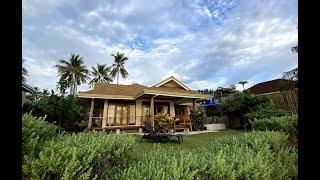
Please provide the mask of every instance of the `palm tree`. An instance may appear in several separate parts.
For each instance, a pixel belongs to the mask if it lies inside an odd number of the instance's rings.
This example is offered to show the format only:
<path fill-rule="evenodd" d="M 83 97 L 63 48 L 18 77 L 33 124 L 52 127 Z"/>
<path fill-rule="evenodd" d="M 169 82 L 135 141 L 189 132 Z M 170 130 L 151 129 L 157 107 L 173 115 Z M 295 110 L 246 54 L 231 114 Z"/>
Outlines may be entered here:
<path fill-rule="evenodd" d="M 25 82 L 26 80 L 26 76 L 28 76 L 28 73 L 27 69 L 26 69 L 22 66 L 22 81 Z M 25 60 L 26 59 L 22 59 L 22 63 L 23 65 L 23 63 Z"/>
<path fill-rule="evenodd" d="M 97 64 L 97 68 L 96 68 L 92 66 L 91 75 L 92 73 L 93 77 L 89 83 L 90 87 L 95 83 L 109 83 L 113 81 L 113 80 L 110 76 L 110 67 L 106 67 L 106 64 Z"/>
<path fill-rule="evenodd" d="M 244 86 L 244 85 L 248 83 L 248 81 L 240 81 L 239 84 L 241 84 L 243 87 L 243 91 L 245 89 Z"/>
<path fill-rule="evenodd" d="M 88 77 L 89 72 L 84 64 L 83 58 L 76 54 L 72 53 L 70 58 L 69 61 L 62 59 L 59 60 L 59 64 L 55 66 L 58 70 L 58 71 L 60 78 L 59 82 L 63 82 L 64 80 L 68 83 L 67 87 L 70 87 L 70 92 L 71 94 L 75 94 L 77 90 L 77 86 L 81 85 L 82 83 L 86 83 L 89 77 L 89 75 Z"/>
<path fill-rule="evenodd" d="M 112 54 L 111 56 L 115 57 L 114 58 L 115 63 L 112 66 L 113 70 L 112 68 L 110 75 L 114 78 L 116 75 L 117 77 L 117 84 L 119 84 L 119 74 L 121 74 L 122 78 L 126 78 L 128 76 L 128 72 L 127 71 L 124 67 L 124 62 L 128 60 L 128 57 L 125 57 L 124 53 L 120 53 L 118 51 L 116 55 Z"/>
<path fill-rule="evenodd" d="M 56 89 L 61 93 L 59 94 L 64 95 L 66 92 L 66 90 L 69 86 L 68 82 L 64 79 L 61 79 L 61 77 L 57 83 L 57 88 Z"/>

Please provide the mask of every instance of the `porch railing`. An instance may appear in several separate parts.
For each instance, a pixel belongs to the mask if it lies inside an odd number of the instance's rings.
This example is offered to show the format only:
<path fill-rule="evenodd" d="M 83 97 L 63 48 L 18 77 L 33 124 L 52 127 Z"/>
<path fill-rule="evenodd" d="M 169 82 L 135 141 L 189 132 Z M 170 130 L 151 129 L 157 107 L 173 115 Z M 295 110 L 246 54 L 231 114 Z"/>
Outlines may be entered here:
<path fill-rule="evenodd" d="M 113 117 L 108 117 L 106 122 L 106 126 L 112 127 L 115 126 L 143 126 L 143 121 L 150 121 L 151 123 L 151 119 L 150 116 L 128 116 L 127 120 L 119 119 L 119 121 Z M 175 131 L 178 129 L 185 129 L 187 128 L 191 130 L 192 132 L 192 124 L 190 120 L 190 116 L 186 115 L 181 115 L 183 116 L 175 116 L 175 120 L 171 126 L 169 127 Z M 92 123 L 93 121 L 92 127 L 98 128 L 96 127 L 102 127 L 103 119 L 103 117 L 92 117 Z M 158 126 L 156 122 L 155 124 L 155 128 L 159 127 Z M 138 121 L 140 121 L 139 125 L 135 123 Z"/>

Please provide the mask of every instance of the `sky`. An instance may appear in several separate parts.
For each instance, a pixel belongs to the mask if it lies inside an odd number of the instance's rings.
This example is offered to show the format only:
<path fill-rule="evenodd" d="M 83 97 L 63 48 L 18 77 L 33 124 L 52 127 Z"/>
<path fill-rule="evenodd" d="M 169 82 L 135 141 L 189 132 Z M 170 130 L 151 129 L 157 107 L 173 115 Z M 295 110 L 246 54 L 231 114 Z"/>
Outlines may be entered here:
<path fill-rule="evenodd" d="M 124 65 L 130 75 L 125 79 L 120 78 L 120 84 L 129 84 L 136 83 L 151 86 L 170 76 L 175 77 L 192 89 L 215 89 L 219 87 L 227 87 L 245 79 L 249 82 L 245 87 L 247 88 L 257 83 L 282 77 L 283 72 L 290 70 L 298 66 L 298 54 L 291 51 L 291 47 L 298 44 L 298 34 L 297 27 L 298 21 L 297 0 L 160 0 L 156 1 L 146 0 L 110 0 L 106 1 L 98 0 L 94 1 L 78 0 L 22 0 L 22 7 L 22 53 L 24 61 L 23 65 L 28 71 L 27 83 L 32 86 L 50 90 L 55 89 L 58 78 L 58 73 L 54 67 L 60 59 L 69 59 L 72 53 L 78 54 L 82 57 L 88 69 L 99 64 L 113 65 L 112 53 L 123 52 L 129 59 Z M 87 84 L 79 85 L 78 90 L 83 91 L 91 89 Z M 242 91 L 242 85 L 237 84 L 237 89 Z"/>

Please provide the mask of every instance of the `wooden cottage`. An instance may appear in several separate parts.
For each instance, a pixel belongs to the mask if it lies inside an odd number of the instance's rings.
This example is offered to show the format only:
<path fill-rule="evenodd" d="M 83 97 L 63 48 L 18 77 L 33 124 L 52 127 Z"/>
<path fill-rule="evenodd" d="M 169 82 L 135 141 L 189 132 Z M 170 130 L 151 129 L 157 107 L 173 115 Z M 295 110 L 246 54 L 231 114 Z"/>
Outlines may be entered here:
<path fill-rule="evenodd" d="M 174 131 L 181 129 L 186 130 L 192 130 L 191 124 L 189 118 L 190 110 L 195 108 L 197 101 L 211 98 L 207 95 L 195 92 L 191 90 L 174 77 L 172 76 L 150 87 L 149 87 L 135 83 L 131 85 L 123 85 L 100 83 L 95 84 L 92 90 L 76 93 L 77 96 L 83 104 L 87 105 L 89 113 L 89 119 L 88 128 L 107 130 L 120 129 L 128 130 L 129 129 L 137 129 L 142 127 L 143 121 L 148 120 L 154 125 L 154 115 L 158 113 L 167 113 L 181 121 L 178 124 L 174 123 Z"/>

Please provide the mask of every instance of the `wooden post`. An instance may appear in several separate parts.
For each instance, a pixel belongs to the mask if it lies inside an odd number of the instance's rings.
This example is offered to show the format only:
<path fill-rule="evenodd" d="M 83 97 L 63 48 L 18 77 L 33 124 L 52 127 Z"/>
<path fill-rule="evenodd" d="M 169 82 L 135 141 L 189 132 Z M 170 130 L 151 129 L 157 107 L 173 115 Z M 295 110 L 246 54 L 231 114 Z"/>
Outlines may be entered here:
<path fill-rule="evenodd" d="M 193 99 L 193 109 L 195 112 L 195 107 L 196 99 Z"/>
<path fill-rule="evenodd" d="M 94 98 L 92 98 L 90 112 L 89 116 L 88 129 L 90 130 L 92 127 L 92 119 L 94 107 Z"/>
<path fill-rule="evenodd" d="M 105 128 L 107 126 L 108 116 L 107 118 L 108 112 L 108 99 L 105 99 L 104 101 L 103 116 L 102 124 L 102 128 Z"/>
<path fill-rule="evenodd" d="M 150 103 L 150 117 L 152 126 L 154 127 L 154 98 L 152 95 Z"/>

